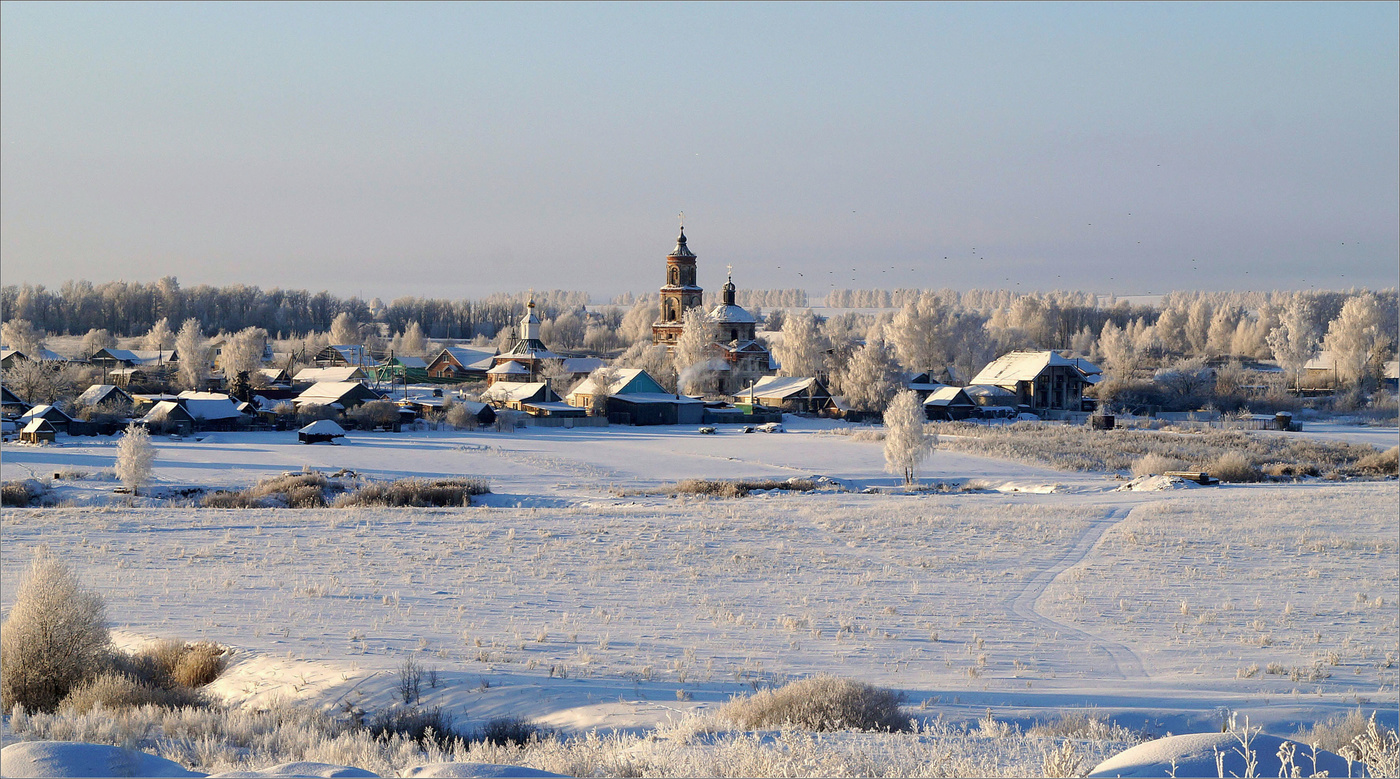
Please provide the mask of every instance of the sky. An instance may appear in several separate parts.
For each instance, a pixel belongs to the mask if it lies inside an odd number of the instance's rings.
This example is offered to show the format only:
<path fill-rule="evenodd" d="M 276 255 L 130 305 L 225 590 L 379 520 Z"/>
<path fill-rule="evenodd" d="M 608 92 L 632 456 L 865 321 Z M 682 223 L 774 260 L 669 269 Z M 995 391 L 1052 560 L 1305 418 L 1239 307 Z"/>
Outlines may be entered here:
<path fill-rule="evenodd" d="M 717 290 L 731 264 L 737 286 L 755 288 L 1000 288 L 1140 295 L 1179 289 L 1391 288 L 1400 282 L 1400 3 L 554 4 L 43 4 L 0 3 L 0 283 L 60 285 L 66 279 L 147 281 L 174 274 L 184 286 L 234 283 L 377 296 L 473 297 L 528 288 L 586 289 L 598 298 L 659 288 L 682 210 L 703 287 Z"/>

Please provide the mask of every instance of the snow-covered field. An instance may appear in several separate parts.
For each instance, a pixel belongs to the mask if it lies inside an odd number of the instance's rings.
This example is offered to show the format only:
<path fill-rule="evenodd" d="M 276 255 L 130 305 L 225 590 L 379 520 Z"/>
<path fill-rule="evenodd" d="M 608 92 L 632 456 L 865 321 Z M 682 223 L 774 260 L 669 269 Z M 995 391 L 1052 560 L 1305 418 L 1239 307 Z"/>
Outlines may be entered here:
<path fill-rule="evenodd" d="M 993 489 L 976 492 L 898 494 L 877 444 L 823 434 L 824 422 L 798 423 L 786 433 L 697 435 L 692 428 L 623 428 L 476 433 L 352 434 L 344 446 L 298 446 L 292 433 L 219 433 L 177 443 L 157 439 L 159 486 L 243 487 L 288 470 L 348 468 L 370 477 L 473 475 L 489 479 L 494 493 L 463 509 L 233 510 L 123 506 L 100 477 L 53 482 L 71 508 L 4 511 L 0 577 L 6 609 L 33 547 L 47 544 L 104 595 L 120 640 L 133 644 L 151 636 L 208 639 L 235 647 L 234 663 L 214 691 L 233 703 L 289 698 L 329 708 L 389 706 L 398 696 L 397 671 L 408 656 L 437 674 L 422 696 L 466 727 L 503 715 L 526 716 L 565 731 L 646 728 L 790 677 L 829 672 L 899 689 L 914 716 L 1031 721 L 1070 708 L 1095 707 L 1125 725 L 1160 733 L 1218 729 L 1227 708 L 1278 734 L 1358 706 L 1395 728 L 1397 677 L 1397 482 L 1266 484 L 1126 493 L 1113 475 L 1067 473 L 964 454 L 935 452 L 921 475 L 926 480 L 980 480 Z M 802 477 L 827 475 L 854 490 L 764 494 L 728 500 L 634 496 L 682 478 Z M 115 443 L 73 439 L 62 447 L 4 447 L 4 479 L 111 469 Z"/>

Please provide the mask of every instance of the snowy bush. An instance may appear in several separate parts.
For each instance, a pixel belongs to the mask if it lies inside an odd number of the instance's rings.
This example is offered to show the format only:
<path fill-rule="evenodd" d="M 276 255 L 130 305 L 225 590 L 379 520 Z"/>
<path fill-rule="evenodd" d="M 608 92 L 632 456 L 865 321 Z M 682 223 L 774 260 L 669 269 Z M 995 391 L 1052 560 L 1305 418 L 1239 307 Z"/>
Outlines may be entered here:
<path fill-rule="evenodd" d="M 1364 457 L 1357 461 L 1356 468 L 1362 472 L 1386 475 L 1395 475 L 1400 472 L 1400 447 L 1392 447 L 1383 452 L 1378 452 Z"/>
<path fill-rule="evenodd" d="M 1185 470 L 1186 464 L 1181 460 L 1155 453 L 1150 453 L 1143 456 L 1133 463 L 1131 472 L 1135 476 L 1159 475 L 1168 471 Z"/>
<path fill-rule="evenodd" d="M 100 674 L 77 685 L 63 698 L 58 707 L 62 711 L 85 713 L 99 707 L 103 710 L 112 711 L 150 705 L 174 708 L 189 706 L 202 706 L 205 702 L 195 693 L 186 687 L 163 688 L 124 673 L 108 671 Z"/>
<path fill-rule="evenodd" d="M 1245 453 L 1237 451 L 1229 451 L 1222 454 L 1210 463 L 1206 470 L 1213 476 L 1223 482 L 1244 483 L 1262 481 L 1265 475 L 1257 468 Z"/>
<path fill-rule="evenodd" d="M 8 507 L 28 507 L 42 504 L 49 491 L 48 485 L 35 479 L 5 481 L 0 488 L 0 505 Z"/>
<path fill-rule="evenodd" d="M 76 686 L 104 666 L 110 643 L 105 617 L 105 603 L 100 595 L 83 589 L 75 577 L 62 562 L 41 549 L 18 587 L 15 602 L 0 631 L 0 706 L 6 713 L 19 704 L 30 710 L 51 711 Z"/>
<path fill-rule="evenodd" d="M 662 494 L 689 494 L 725 498 L 745 497 L 755 490 L 771 490 L 810 491 L 815 489 L 816 483 L 809 479 L 791 479 L 787 480 L 767 479 L 736 480 L 698 479 L 687 479 L 679 482 L 672 487 L 661 490 Z"/>
<path fill-rule="evenodd" d="M 910 720 L 900 712 L 898 696 L 891 691 L 854 680 L 820 675 L 790 683 L 778 689 L 760 691 L 751 696 L 732 700 L 720 710 L 720 717 L 744 729 L 755 729 L 763 727 L 794 727 L 816 731 L 861 730 L 866 731 L 905 731 L 910 729 Z"/>
<path fill-rule="evenodd" d="M 483 479 L 463 477 L 441 479 L 409 478 L 387 483 L 370 483 L 353 492 L 343 494 L 333 502 L 336 508 L 360 506 L 417 507 L 443 507 L 468 505 L 470 496 L 490 493 L 489 484 Z"/>

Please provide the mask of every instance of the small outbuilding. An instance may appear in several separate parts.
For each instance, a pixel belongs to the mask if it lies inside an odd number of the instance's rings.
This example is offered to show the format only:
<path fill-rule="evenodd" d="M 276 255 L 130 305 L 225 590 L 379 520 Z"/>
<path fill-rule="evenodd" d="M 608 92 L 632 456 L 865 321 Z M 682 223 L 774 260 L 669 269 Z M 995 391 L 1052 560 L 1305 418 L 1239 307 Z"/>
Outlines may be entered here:
<path fill-rule="evenodd" d="M 833 410 L 832 397 L 823 383 L 815 377 L 787 377 L 769 376 L 757 380 L 751 387 L 736 394 L 736 401 L 753 402 L 785 411 L 818 414 Z"/>
<path fill-rule="evenodd" d="M 950 386 L 941 386 L 929 393 L 923 405 L 927 419 L 940 421 L 963 420 L 973 416 L 977 407 L 975 403 L 962 388 Z"/>
<path fill-rule="evenodd" d="M 42 443 L 55 443 L 57 430 L 46 418 L 32 418 L 20 432 L 19 437 L 21 442 L 37 444 Z"/>
<path fill-rule="evenodd" d="M 326 443 L 334 443 L 334 438 L 343 437 L 347 434 L 344 429 L 334 421 L 327 419 L 323 419 L 310 423 L 298 431 L 298 440 L 303 444 Z"/>
<path fill-rule="evenodd" d="M 17 423 L 22 426 L 28 426 L 35 419 L 45 419 L 55 431 L 69 433 L 73 420 L 69 415 L 56 407 L 48 404 L 41 404 L 32 407 L 18 418 Z"/>

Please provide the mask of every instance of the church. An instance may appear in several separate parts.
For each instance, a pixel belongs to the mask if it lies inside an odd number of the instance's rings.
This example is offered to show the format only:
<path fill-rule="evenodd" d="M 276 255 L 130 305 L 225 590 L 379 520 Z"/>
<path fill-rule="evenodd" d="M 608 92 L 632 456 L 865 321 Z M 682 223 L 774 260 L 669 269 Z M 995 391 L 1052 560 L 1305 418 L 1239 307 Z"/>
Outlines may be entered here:
<path fill-rule="evenodd" d="M 768 349 L 756 336 L 757 318 L 736 303 L 736 291 L 731 272 L 722 289 L 721 302 L 706 314 L 715 331 L 715 341 L 710 348 L 716 362 L 728 376 L 722 382 L 731 395 L 759 377 L 772 374 L 777 368 Z M 660 318 L 653 326 L 653 342 L 672 348 L 683 331 L 683 319 L 686 311 L 703 306 L 703 290 L 697 283 L 696 254 L 690 249 L 682 226 L 675 248 L 666 258 L 666 284 L 660 288 Z"/>

